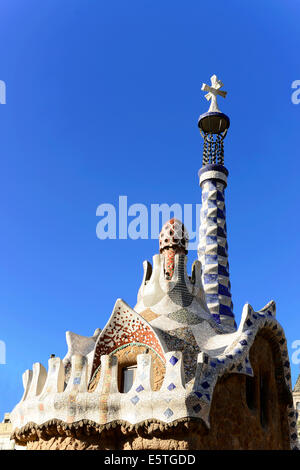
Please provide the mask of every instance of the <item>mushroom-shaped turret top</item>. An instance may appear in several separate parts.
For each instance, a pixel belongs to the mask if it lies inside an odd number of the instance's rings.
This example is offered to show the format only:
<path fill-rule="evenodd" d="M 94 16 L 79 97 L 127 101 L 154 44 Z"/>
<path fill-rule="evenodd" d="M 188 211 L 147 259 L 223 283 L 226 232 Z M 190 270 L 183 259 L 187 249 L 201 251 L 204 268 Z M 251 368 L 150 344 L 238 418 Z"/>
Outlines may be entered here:
<path fill-rule="evenodd" d="M 188 250 L 187 251 L 188 243 L 188 233 L 183 223 L 179 220 L 175 218 L 172 218 L 164 224 L 160 233 L 159 237 L 159 241 L 160 253 L 162 253 L 165 249 L 169 248 L 173 248 L 177 253 L 183 253 L 187 254 Z"/>
<path fill-rule="evenodd" d="M 167 222 L 164 225 L 160 233 L 159 239 L 160 251 L 164 258 L 165 274 L 167 279 L 171 279 L 173 275 L 174 271 L 175 263 L 175 255 L 184 255 L 188 253 L 187 247 L 188 245 L 188 234 L 182 222 L 176 218 L 172 218 Z"/>

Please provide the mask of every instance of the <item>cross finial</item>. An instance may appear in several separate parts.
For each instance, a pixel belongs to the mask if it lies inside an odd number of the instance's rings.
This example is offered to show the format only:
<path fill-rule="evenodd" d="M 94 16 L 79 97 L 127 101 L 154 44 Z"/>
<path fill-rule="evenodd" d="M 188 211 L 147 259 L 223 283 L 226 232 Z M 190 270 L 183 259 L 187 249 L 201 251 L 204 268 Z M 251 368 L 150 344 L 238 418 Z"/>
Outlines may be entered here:
<path fill-rule="evenodd" d="M 210 108 L 209 108 L 208 112 L 221 112 L 219 108 L 218 109 L 217 99 L 217 95 L 221 95 L 224 99 L 226 97 L 227 93 L 226 91 L 221 91 L 220 89 L 223 85 L 223 83 L 219 80 L 218 80 L 216 75 L 211 76 L 211 86 L 208 85 L 204 83 L 203 82 L 201 90 L 203 91 L 207 91 L 208 92 L 205 96 L 205 97 L 208 101 L 211 100 Z"/>

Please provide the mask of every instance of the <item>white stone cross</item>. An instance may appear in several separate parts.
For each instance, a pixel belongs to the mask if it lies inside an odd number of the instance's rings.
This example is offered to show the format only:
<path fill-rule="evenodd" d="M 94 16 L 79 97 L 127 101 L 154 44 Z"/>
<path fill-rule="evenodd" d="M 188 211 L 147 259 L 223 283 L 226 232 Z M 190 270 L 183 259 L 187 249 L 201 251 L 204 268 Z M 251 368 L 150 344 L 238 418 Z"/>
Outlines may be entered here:
<path fill-rule="evenodd" d="M 208 112 L 221 112 L 219 108 L 218 109 L 217 99 L 217 95 L 221 95 L 224 99 L 226 97 L 227 93 L 226 91 L 221 91 L 220 89 L 223 85 L 223 83 L 219 80 L 218 80 L 216 75 L 211 76 L 211 86 L 208 85 L 203 83 L 202 86 L 201 90 L 203 91 L 207 91 L 208 92 L 205 96 L 205 97 L 208 101 L 211 100 L 210 108 L 209 108 Z"/>

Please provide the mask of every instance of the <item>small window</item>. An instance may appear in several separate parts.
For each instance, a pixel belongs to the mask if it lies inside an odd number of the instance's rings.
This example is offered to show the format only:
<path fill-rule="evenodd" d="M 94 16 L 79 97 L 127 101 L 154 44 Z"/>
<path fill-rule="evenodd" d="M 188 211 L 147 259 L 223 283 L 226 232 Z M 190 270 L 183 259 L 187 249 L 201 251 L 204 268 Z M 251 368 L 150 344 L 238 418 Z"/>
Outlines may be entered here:
<path fill-rule="evenodd" d="M 122 369 L 121 386 L 121 393 L 126 393 L 130 390 L 132 386 L 134 381 L 137 368 L 137 364 L 132 366 L 128 367 Z"/>
<path fill-rule="evenodd" d="M 296 408 L 299 412 L 300 408 L 300 402 L 297 402 L 296 404 Z"/>

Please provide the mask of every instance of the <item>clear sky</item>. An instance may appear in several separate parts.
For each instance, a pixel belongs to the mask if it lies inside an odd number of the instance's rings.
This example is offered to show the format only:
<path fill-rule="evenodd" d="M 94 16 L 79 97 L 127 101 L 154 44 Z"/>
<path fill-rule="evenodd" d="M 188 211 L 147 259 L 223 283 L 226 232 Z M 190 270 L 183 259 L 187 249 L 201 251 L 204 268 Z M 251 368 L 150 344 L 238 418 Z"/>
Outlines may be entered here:
<path fill-rule="evenodd" d="M 292 81 L 300 79 L 299 60 L 300 41 L 299 30 L 300 5 L 297 0 L 230 0 L 224 1 L 124 0 L 2 0 L 0 7 L 0 79 L 6 82 L 6 105 L 0 105 L 0 195 L 1 217 L 0 248 L 0 339 L 7 344 L 6 365 L 0 365 L 0 418 L 18 402 L 22 394 L 22 373 L 36 361 L 46 365 L 51 352 L 63 358 L 66 353 L 65 331 L 70 330 L 89 337 L 97 327 L 103 328 L 110 315 L 116 299 L 121 297 L 133 307 L 142 277 L 142 261 L 159 252 L 156 240 L 99 240 L 96 236 L 96 208 L 103 203 L 118 205 L 119 195 L 127 195 L 129 204 L 201 203 L 197 173 L 201 165 L 202 141 L 197 128 L 197 117 L 209 108 L 200 87 L 214 72 L 222 79 L 228 98 L 219 100 L 221 109 L 231 117 L 231 126 L 225 142 L 225 164 L 230 173 L 226 197 L 229 255 L 234 311 L 239 324 L 243 304 L 248 301 L 257 311 L 273 298 L 277 304 L 277 318 L 284 328 L 291 357 L 293 341 L 300 339 L 299 295 L 299 138 L 300 106 L 292 103 Z M 292 364 L 293 386 L 299 371 L 299 365 Z M 196 256 L 194 250 L 190 253 L 189 266 Z"/>

